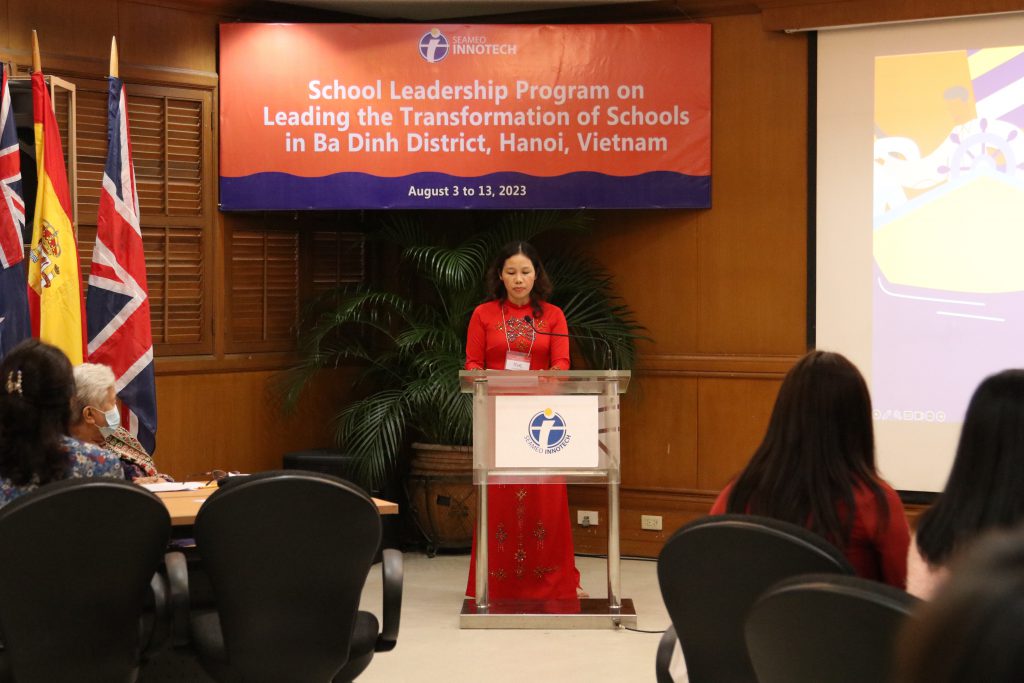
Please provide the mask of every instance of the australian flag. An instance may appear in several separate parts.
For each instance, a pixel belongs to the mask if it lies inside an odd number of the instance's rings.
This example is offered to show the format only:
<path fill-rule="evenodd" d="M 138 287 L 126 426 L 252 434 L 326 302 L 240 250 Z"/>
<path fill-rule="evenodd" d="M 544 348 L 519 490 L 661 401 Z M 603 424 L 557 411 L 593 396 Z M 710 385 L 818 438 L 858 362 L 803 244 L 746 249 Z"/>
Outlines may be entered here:
<path fill-rule="evenodd" d="M 108 152 L 98 213 L 97 234 L 90 271 L 87 299 L 88 361 L 109 365 L 115 373 L 117 394 L 122 403 L 122 422 L 151 454 L 155 449 L 157 418 L 153 351 L 148 291 L 136 183 L 132 160 L 124 83 L 112 76 L 109 80 L 108 115 Z"/>
<path fill-rule="evenodd" d="M 4 71 L 2 78 L 2 104 L 0 108 L 0 189 L 2 196 L 0 203 L 0 358 L 22 340 L 32 335 L 27 298 L 27 277 L 25 268 L 22 230 L 25 224 L 25 207 L 22 195 L 19 146 L 7 75 Z"/>

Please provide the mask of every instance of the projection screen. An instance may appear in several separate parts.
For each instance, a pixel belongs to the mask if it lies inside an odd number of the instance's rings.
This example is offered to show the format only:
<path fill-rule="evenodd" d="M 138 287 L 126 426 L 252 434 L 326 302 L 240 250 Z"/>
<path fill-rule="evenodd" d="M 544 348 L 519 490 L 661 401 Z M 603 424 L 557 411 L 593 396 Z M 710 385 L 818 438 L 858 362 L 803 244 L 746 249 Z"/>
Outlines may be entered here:
<path fill-rule="evenodd" d="M 941 491 L 954 455 L 960 426 L 970 397 L 981 378 L 1006 368 L 1024 365 L 1024 14 L 1013 14 L 824 31 L 818 36 L 816 166 L 815 347 L 843 352 L 864 371 L 871 387 L 880 470 L 897 489 L 913 491 Z"/>

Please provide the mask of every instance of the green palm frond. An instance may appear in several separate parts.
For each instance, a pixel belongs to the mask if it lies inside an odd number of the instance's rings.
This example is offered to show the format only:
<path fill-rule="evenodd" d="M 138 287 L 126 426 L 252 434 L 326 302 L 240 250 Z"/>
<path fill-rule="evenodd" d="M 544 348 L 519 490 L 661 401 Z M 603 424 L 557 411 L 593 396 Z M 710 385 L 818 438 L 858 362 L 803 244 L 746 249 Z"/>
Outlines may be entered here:
<path fill-rule="evenodd" d="M 443 351 L 455 353 L 461 352 L 463 345 L 462 340 L 458 339 L 450 328 L 441 328 L 425 326 L 411 327 L 395 337 L 396 343 L 403 353 L 418 355 L 425 349 L 436 348 Z"/>
<path fill-rule="evenodd" d="M 563 231 L 580 233 L 589 229 L 593 221 L 585 212 L 543 211 L 531 211 L 529 212 L 512 212 L 504 215 L 496 228 L 487 234 L 493 238 L 491 244 L 494 248 L 492 254 L 505 244 L 514 241 L 532 241 L 539 235 L 557 231 Z"/>
<path fill-rule="evenodd" d="M 344 444 L 346 451 L 353 456 L 353 476 L 359 481 L 369 483 L 384 481 L 396 462 L 400 448 L 404 439 L 408 414 L 404 393 L 400 390 L 383 390 L 351 404 L 339 413 L 336 419 L 336 435 L 338 442 Z"/>
<path fill-rule="evenodd" d="M 420 274 L 432 282 L 441 290 L 464 290 L 478 287 L 488 264 L 489 255 L 477 244 L 464 244 L 454 248 L 430 245 L 418 245 L 407 247 L 403 253 L 403 257 L 415 266 Z"/>
<path fill-rule="evenodd" d="M 472 235 L 459 245 L 458 249 L 482 255 L 481 276 L 494 256 L 505 244 L 520 241 L 531 241 L 543 234 L 555 232 L 579 233 L 588 229 L 591 223 L 590 218 L 582 212 L 537 211 L 525 212 L 504 213 L 497 222 L 486 229 Z"/>
<path fill-rule="evenodd" d="M 424 427 L 421 431 L 425 437 L 434 443 L 468 444 L 472 435 L 472 395 L 460 393 L 457 372 L 461 366 L 451 368 L 440 382 L 433 375 L 411 381 L 407 387 L 407 399 L 411 410 L 417 413 Z"/>
<path fill-rule="evenodd" d="M 404 213 L 390 213 L 382 220 L 377 230 L 372 232 L 367 236 L 371 239 L 397 245 L 403 248 L 435 243 L 436 236 L 426 229 L 422 221 L 416 218 L 414 214 L 409 214 Z"/>

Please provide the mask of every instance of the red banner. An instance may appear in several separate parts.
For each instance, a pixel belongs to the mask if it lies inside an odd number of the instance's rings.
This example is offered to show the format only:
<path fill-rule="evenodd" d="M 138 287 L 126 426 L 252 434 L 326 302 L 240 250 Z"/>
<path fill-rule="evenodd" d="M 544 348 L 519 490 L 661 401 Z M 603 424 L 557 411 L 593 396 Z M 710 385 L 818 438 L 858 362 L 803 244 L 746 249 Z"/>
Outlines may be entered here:
<path fill-rule="evenodd" d="M 424 25 L 226 24 L 221 26 L 221 204 L 224 209 L 368 208 L 399 207 L 446 208 L 710 206 L 710 25 L 702 24 L 556 26 Z"/>

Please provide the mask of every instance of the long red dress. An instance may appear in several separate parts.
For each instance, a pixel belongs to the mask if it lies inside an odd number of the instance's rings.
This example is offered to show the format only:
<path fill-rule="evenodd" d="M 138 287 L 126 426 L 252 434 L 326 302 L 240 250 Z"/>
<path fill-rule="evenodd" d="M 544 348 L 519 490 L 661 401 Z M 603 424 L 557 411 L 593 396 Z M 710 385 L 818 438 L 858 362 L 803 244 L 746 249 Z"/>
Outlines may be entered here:
<path fill-rule="evenodd" d="M 565 484 L 490 484 L 488 488 L 488 519 L 489 597 L 494 600 L 561 600 L 575 598 L 580 576 L 575 563 Z M 567 334 L 567 326 L 563 312 L 557 307 L 543 302 L 541 316 L 534 314 L 531 305 L 517 306 L 506 301 L 490 301 L 477 307 L 472 316 L 467 337 L 466 369 L 504 369 L 507 350 L 530 354 L 530 370 L 569 369 L 569 346 L 567 338 L 536 334 L 524 318 L 529 315 L 538 331 Z M 474 536 L 466 595 L 475 597 L 476 546 L 478 539 Z"/>

